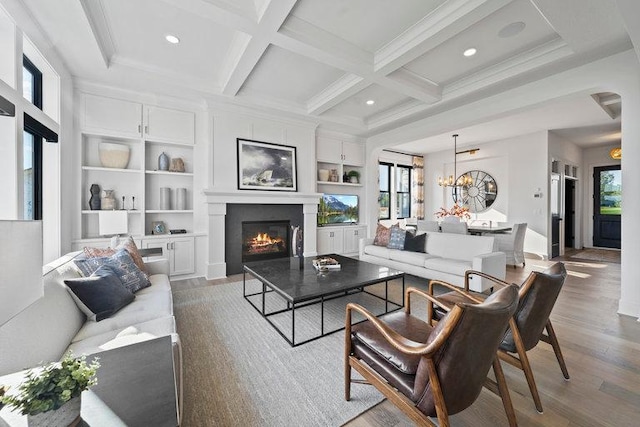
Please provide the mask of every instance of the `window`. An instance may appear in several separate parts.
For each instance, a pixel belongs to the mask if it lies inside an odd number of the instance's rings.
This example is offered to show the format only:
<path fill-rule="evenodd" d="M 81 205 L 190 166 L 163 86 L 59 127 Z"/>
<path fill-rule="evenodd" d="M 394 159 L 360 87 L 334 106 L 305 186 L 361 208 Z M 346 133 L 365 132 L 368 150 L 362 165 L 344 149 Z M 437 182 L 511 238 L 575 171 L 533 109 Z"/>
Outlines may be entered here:
<path fill-rule="evenodd" d="M 380 162 L 379 165 L 379 219 L 402 219 L 411 217 L 411 179 L 412 167 L 390 163 Z M 396 209 L 392 212 L 392 206 Z"/>
<path fill-rule="evenodd" d="M 38 220 L 42 219 L 42 193 L 41 189 L 42 183 L 42 137 L 25 130 L 23 133 L 23 158 L 24 198 L 23 219 L 28 220 Z"/>
<path fill-rule="evenodd" d="M 406 166 L 396 165 L 396 218 L 399 219 L 407 218 L 411 217 L 411 169 L 413 168 Z"/>
<path fill-rule="evenodd" d="M 45 140 L 49 142 L 57 142 L 58 138 L 57 134 L 29 115 L 25 113 L 24 118 L 23 143 L 23 204 L 23 219 L 30 220 L 38 220 L 43 219 L 42 208 L 43 144 Z"/>
<path fill-rule="evenodd" d="M 40 109 L 42 110 L 42 72 L 30 61 L 26 55 L 23 55 L 23 97 Z"/>
<path fill-rule="evenodd" d="M 394 165 L 387 163 L 379 163 L 379 219 L 390 219 L 391 210 L 390 212 L 391 180 L 391 170 Z"/>

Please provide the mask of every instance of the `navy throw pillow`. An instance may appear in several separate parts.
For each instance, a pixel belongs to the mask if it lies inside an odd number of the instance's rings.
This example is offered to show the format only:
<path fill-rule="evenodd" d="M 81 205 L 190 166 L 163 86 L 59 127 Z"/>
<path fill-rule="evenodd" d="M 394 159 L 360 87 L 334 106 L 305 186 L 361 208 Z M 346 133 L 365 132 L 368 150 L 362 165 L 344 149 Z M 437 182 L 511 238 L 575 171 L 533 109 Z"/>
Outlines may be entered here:
<path fill-rule="evenodd" d="M 87 316 L 91 320 L 96 321 L 100 321 L 111 316 L 119 310 L 133 301 L 135 297 L 133 293 L 127 289 L 119 278 L 115 270 L 110 265 L 103 265 L 96 270 L 91 276 L 83 278 L 63 280 L 69 288 L 74 299 L 79 307 Z"/>
<path fill-rule="evenodd" d="M 426 244 L 426 240 L 427 234 L 423 233 L 418 235 L 414 235 L 408 231 L 405 238 L 404 250 L 408 251 L 425 253 Z"/>
<path fill-rule="evenodd" d="M 83 260 L 76 260 L 75 263 L 85 277 L 89 277 L 100 267 L 104 265 L 108 265 L 113 268 L 125 287 L 134 293 L 141 289 L 151 286 L 148 276 L 138 268 L 133 259 L 129 254 L 126 249 L 120 249 L 114 255 L 107 257 L 88 258 Z"/>

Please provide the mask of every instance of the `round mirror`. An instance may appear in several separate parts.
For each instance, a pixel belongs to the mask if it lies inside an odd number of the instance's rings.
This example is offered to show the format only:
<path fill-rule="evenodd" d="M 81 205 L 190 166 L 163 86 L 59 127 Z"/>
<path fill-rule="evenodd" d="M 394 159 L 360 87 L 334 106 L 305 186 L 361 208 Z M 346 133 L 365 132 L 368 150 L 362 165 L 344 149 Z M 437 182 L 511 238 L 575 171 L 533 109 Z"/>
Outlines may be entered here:
<path fill-rule="evenodd" d="M 452 195 L 454 202 L 462 205 L 468 208 L 470 212 L 475 213 L 486 211 L 494 202 L 497 196 L 497 185 L 495 180 L 492 176 L 485 172 L 476 170 L 471 170 L 459 176 L 456 182 L 464 182 L 465 184 L 461 186 L 452 188 Z"/>

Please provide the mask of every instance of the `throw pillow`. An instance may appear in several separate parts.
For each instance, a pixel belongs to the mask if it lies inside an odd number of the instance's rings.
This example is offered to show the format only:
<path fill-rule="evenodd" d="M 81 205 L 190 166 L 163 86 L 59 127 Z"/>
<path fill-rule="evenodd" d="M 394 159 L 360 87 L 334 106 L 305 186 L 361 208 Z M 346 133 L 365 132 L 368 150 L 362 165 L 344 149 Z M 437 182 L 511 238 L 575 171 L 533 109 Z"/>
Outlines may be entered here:
<path fill-rule="evenodd" d="M 119 249 L 125 248 L 133 260 L 140 270 L 146 273 L 146 268 L 144 262 L 132 237 L 130 235 L 114 249 L 110 247 L 106 248 L 102 248 L 84 247 L 83 250 L 87 258 L 104 257 L 112 256 Z"/>
<path fill-rule="evenodd" d="M 126 249 L 119 249 L 116 253 L 109 257 L 88 258 L 84 260 L 74 261 L 85 277 L 89 276 L 100 267 L 103 265 L 108 265 L 113 268 L 124 286 L 133 293 L 141 289 L 151 286 L 148 276 L 138 268 L 129 254 Z"/>
<path fill-rule="evenodd" d="M 378 224 L 373 244 L 377 246 L 384 246 L 386 247 L 389 243 L 391 229 L 386 227 L 382 224 Z"/>
<path fill-rule="evenodd" d="M 404 250 L 408 251 L 425 253 L 426 244 L 426 240 L 427 234 L 423 233 L 418 235 L 414 235 L 414 234 L 407 231 L 405 241 Z"/>
<path fill-rule="evenodd" d="M 397 226 L 392 226 L 391 230 L 389 242 L 386 248 L 393 249 L 404 250 L 406 231 Z"/>
<path fill-rule="evenodd" d="M 73 279 L 68 279 L 64 281 L 71 291 L 71 294 L 78 306 L 87 316 L 90 320 L 98 322 L 111 316 L 119 310 L 133 301 L 135 297 L 123 284 L 115 270 L 110 265 L 103 265 L 96 270 L 91 276 L 83 278 Z"/>

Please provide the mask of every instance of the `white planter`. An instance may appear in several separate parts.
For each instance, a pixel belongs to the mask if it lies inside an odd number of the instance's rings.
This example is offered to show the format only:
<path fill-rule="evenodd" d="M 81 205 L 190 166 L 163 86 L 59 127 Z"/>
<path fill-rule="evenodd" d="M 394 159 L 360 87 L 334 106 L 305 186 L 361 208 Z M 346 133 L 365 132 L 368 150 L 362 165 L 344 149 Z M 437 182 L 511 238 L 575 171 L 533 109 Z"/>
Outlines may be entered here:
<path fill-rule="evenodd" d="M 319 169 L 318 172 L 318 180 L 321 181 L 329 181 L 329 170 L 325 169 Z"/>
<path fill-rule="evenodd" d="M 81 395 L 73 398 L 56 410 L 44 412 L 36 415 L 28 415 L 28 427 L 34 427 L 67 426 L 74 426 L 78 425 L 80 421 L 81 403 Z"/>

